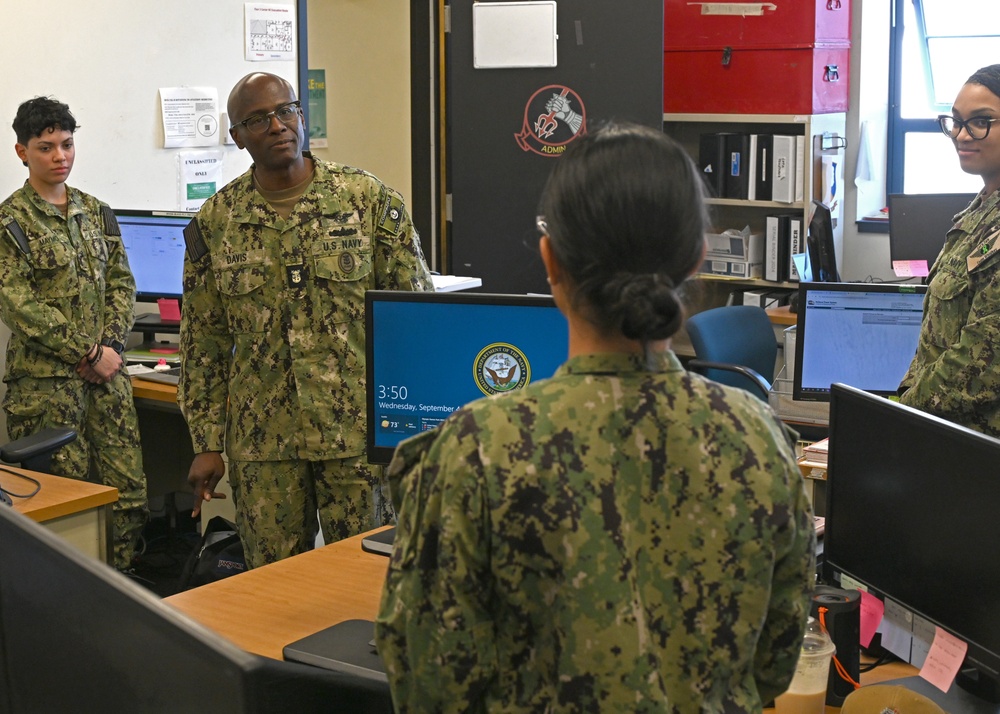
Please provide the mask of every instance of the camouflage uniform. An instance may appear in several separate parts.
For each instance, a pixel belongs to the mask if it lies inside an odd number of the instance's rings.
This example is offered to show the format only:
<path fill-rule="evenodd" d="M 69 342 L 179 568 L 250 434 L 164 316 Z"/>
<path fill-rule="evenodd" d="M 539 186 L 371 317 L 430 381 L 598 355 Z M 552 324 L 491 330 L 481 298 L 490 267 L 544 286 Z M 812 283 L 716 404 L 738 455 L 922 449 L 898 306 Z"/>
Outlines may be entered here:
<path fill-rule="evenodd" d="M 809 607 L 815 562 L 811 512 L 788 434 L 765 405 L 743 391 L 722 386 L 686 372 L 672 353 L 664 354 L 655 372 L 645 371 L 642 357 L 622 354 L 572 357 L 552 378 L 506 395 L 479 400 L 456 412 L 438 429 L 401 443 L 387 472 L 398 518 L 395 546 L 376 624 L 377 640 L 398 711 L 611 712 L 755 712 L 786 687 L 793 673 Z"/>
<path fill-rule="evenodd" d="M 105 203 L 68 186 L 68 216 L 41 198 L 28 183 L 0 204 L 0 248 L 0 318 L 13 331 L 6 350 L 6 392 L 3 402 L 10 438 L 20 438 L 48 426 L 71 427 L 79 433 L 77 439 L 54 454 L 51 470 L 58 475 L 91 479 L 119 489 L 119 500 L 113 505 L 115 565 L 121 568 L 130 565 L 136 542 L 146 518 L 146 488 L 137 420 L 130 379 L 121 372 L 110 383 L 98 385 L 84 381 L 74 370 L 91 346 L 107 337 L 124 344 L 132 327 L 135 286 L 120 236 L 106 234 L 101 211 Z M 29 240 L 30 256 L 22 252 L 8 226 L 15 219 Z"/>
<path fill-rule="evenodd" d="M 900 402 L 994 436 L 1000 436 L 1000 371 L 997 367 L 1000 347 L 1000 191 L 990 195 L 977 197 L 966 211 L 958 215 L 956 225 L 949 231 L 942 251 L 929 273 L 921 333 L 916 354 L 900 386 Z"/>
<path fill-rule="evenodd" d="M 196 217 L 206 252 L 199 257 L 189 228 L 181 336 L 182 370 L 178 398 L 192 435 L 195 453 L 225 450 L 237 508 L 238 524 L 250 564 L 254 566 L 309 549 L 315 536 L 317 501 L 326 542 L 362 532 L 386 520 L 378 514 L 381 471 L 365 463 L 365 383 L 364 292 L 369 289 L 433 290 L 415 230 L 398 194 L 364 171 L 316 160 L 314 178 L 288 219 L 282 219 L 254 188 L 252 169 L 208 200 Z"/>

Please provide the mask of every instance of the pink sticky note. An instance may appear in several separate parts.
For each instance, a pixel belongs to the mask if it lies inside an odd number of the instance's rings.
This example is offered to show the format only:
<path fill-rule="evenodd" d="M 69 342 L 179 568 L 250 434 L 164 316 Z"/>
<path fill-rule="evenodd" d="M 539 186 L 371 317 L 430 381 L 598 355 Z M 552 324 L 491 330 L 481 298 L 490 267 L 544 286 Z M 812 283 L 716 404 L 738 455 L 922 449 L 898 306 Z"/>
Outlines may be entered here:
<path fill-rule="evenodd" d="M 929 270 L 926 260 L 912 260 L 910 261 L 893 261 L 892 265 L 895 275 L 902 278 L 907 277 L 927 277 Z"/>
<path fill-rule="evenodd" d="M 936 626 L 934 639 L 920 672 L 920 677 L 929 682 L 944 692 L 947 692 L 955 678 L 965 657 L 967 649 L 967 643 L 953 636 L 941 628 Z"/>
<path fill-rule="evenodd" d="M 179 321 L 181 317 L 180 313 L 179 302 L 175 299 L 158 299 L 157 303 L 159 310 L 161 320 L 174 320 Z"/>
<path fill-rule="evenodd" d="M 860 642 L 861 646 L 867 648 L 870 644 L 883 617 L 884 613 L 884 605 L 883 601 L 867 592 L 862 590 L 860 593 L 861 597 L 860 608 Z"/>

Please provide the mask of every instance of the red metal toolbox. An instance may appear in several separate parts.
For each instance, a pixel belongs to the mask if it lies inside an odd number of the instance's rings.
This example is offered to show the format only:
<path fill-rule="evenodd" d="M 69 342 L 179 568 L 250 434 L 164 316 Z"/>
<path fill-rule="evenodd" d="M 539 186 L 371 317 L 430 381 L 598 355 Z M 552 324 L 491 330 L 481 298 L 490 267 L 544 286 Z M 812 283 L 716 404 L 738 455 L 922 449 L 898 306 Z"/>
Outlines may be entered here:
<path fill-rule="evenodd" d="M 767 48 L 722 48 L 679 51 L 669 50 L 664 53 L 664 113 L 774 114 L 820 114 L 846 111 L 848 106 L 848 66 L 850 47 L 845 45 L 777 49 Z"/>
<path fill-rule="evenodd" d="M 705 49 L 728 46 L 765 47 L 769 46 L 788 47 L 850 43 L 850 0 L 772 0 L 768 2 L 693 2 L 689 0 L 664 0 L 664 27 L 665 49 Z"/>

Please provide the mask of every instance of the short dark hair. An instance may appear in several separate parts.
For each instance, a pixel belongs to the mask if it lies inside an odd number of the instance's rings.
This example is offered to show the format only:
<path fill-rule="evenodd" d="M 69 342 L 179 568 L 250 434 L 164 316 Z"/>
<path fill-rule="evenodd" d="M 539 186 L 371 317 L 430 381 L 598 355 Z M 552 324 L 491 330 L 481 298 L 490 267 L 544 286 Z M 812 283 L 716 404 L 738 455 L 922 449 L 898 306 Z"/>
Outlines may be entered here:
<path fill-rule="evenodd" d="M 622 334 L 628 338 L 645 342 L 666 339 L 681 327 L 684 312 L 677 288 L 696 269 L 702 257 L 707 216 L 702 182 L 691 158 L 677 142 L 656 129 L 627 123 L 611 123 L 574 141 L 556 163 L 543 192 L 540 208 L 555 257 L 570 279 L 571 301 L 597 328 Z"/>
<path fill-rule="evenodd" d="M 68 105 L 49 97 L 36 97 L 24 102 L 19 106 L 12 126 L 15 132 L 18 144 L 26 145 L 31 138 L 41 136 L 44 131 L 57 128 L 74 133 L 78 127 L 76 120 L 70 111 Z"/>
<path fill-rule="evenodd" d="M 995 95 L 1000 97 L 1000 64 L 995 64 L 981 68 L 970 76 L 966 83 L 975 83 L 985 87 Z"/>

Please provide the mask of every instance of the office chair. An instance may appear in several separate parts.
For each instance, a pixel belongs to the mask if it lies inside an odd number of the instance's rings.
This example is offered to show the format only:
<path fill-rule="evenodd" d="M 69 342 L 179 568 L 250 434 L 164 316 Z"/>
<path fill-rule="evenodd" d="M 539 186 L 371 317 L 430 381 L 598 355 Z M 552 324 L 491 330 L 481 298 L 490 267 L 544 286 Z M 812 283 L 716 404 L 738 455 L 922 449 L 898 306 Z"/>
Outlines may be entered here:
<path fill-rule="evenodd" d="M 44 473 L 50 473 L 51 457 L 54 452 L 63 446 L 75 440 L 77 435 L 75 430 L 68 428 L 44 428 L 34 434 L 9 442 L 0 448 L 0 460 L 9 464 L 19 464 L 21 468 Z"/>
<path fill-rule="evenodd" d="M 770 391 L 777 354 L 777 342 L 772 325 L 764 309 L 754 306 L 735 305 L 710 309 L 693 315 L 687 319 L 686 326 L 696 357 L 687 364 L 687 368 L 720 383 L 741 388 L 754 394 L 766 402 Z"/>

